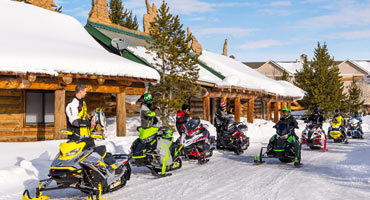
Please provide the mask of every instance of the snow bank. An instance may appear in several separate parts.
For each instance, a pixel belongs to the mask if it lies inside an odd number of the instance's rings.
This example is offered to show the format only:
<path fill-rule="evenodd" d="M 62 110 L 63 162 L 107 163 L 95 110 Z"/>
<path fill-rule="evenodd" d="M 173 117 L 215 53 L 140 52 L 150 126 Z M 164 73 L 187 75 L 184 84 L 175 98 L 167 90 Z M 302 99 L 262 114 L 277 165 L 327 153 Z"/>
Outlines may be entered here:
<path fill-rule="evenodd" d="M 153 69 L 108 52 L 88 34 L 82 25 L 75 19 L 69 16 L 44 9 L 28 4 L 11 1 L 0 1 L 0 23 L 2 27 L 0 41 L 0 71 L 6 72 L 7 71 L 24 73 L 28 72 L 43 73 L 54 75 L 61 73 L 86 74 L 93 75 L 97 74 L 104 75 L 135 77 L 154 79 L 160 80 L 159 74 Z"/>
<path fill-rule="evenodd" d="M 204 50 L 201 56 L 199 56 L 199 60 L 215 70 L 226 77 L 221 85 L 228 86 L 235 86 L 247 88 L 247 89 L 262 90 L 280 95 L 282 96 L 301 97 L 304 95 L 301 90 L 293 85 L 290 85 L 286 83 L 273 80 L 261 74 L 253 69 L 238 61 L 229 57 L 221 55 Z"/>

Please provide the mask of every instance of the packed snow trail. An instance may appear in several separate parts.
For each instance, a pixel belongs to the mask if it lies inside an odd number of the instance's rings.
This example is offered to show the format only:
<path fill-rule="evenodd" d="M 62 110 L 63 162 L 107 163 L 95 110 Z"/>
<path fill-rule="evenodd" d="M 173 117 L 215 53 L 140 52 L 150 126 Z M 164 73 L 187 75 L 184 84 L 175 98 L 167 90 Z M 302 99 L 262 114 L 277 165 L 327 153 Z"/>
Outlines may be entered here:
<path fill-rule="evenodd" d="M 304 145 L 302 153 L 303 168 L 294 168 L 293 163 L 283 164 L 278 159 L 266 159 L 266 163 L 259 165 L 253 164 L 254 156 L 259 153 L 261 147 L 266 145 L 270 136 L 274 133 L 270 123 L 258 122 L 253 125 L 248 125 L 251 138 L 251 146 L 239 157 L 232 152 L 222 151 L 215 151 L 209 162 L 201 166 L 193 161 L 184 161 L 181 169 L 172 172 L 172 176 L 161 178 L 156 178 L 151 175 L 148 169 L 133 167 L 133 172 L 130 180 L 125 187 L 115 192 L 102 195 L 109 200 L 132 199 L 266 199 L 367 199 L 370 195 L 370 160 L 368 156 L 370 152 L 370 132 L 365 133 L 365 140 L 349 139 L 350 144 L 335 144 L 329 141 L 328 146 L 329 152 L 313 151 Z M 10 184 L 9 189 L 0 188 L 0 199 L 20 199 L 24 188 L 32 189 L 38 184 L 36 179 L 29 179 L 18 186 Z M 71 199 L 77 200 L 86 199 L 86 195 L 76 190 L 68 189 L 66 190 L 44 192 L 45 195 L 50 195 L 54 199 L 64 200 Z M 32 165 L 27 169 L 32 173 L 32 167 L 40 169 L 36 177 L 42 178 L 47 174 L 50 163 L 40 158 L 48 158 L 47 153 L 43 153 L 36 159 L 32 160 Z M 131 142 L 135 137 L 128 137 L 105 142 L 109 151 L 127 151 Z M 297 133 L 301 132 L 305 126 L 301 123 Z M 261 135 L 252 135 L 253 131 Z M 49 156 L 49 160 L 53 160 L 53 156 Z M 23 165 L 28 165 L 24 160 Z M 327 125 L 323 128 L 327 130 Z M 55 155 L 52 151 L 50 155 Z M 11 178 L 7 179 L 12 182 Z"/>

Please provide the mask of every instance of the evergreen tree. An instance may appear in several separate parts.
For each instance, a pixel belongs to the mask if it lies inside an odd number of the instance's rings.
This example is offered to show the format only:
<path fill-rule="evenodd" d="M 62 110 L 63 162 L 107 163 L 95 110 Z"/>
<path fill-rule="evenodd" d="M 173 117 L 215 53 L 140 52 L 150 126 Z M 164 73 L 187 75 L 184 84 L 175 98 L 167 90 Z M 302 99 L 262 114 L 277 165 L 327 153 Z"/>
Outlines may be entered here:
<path fill-rule="evenodd" d="M 357 84 L 357 82 L 353 76 L 351 84 L 348 87 L 347 104 L 348 102 L 348 111 L 350 112 L 351 116 L 355 111 L 359 111 L 364 103 L 364 100 L 361 100 L 361 90 Z"/>
<path fill-rule="evenodd" d="M 54 9 L 56 12 L 61 13 L 62 13 L 62 6 L 58 6 L 60 7 L 56 6 Z"/>
<path fill-rule="evenodd" d="M 161 109 L 162 115 L 162 120 L 168 125 L 170 116 L 174 115 L 183 103 L 188 103 L 191 97 L 200 92 L 200 86 L 196 83 L 199 76 L 199 70 L 196 65 L 197 61 L 196 57 L 190 55 L 190 49 L 186 47 L 188 42 L 191 39 L 183 29 L 183 26 L 180 22 L 179 16 L 175 16 L 169 13 L 169 8 L 164 0 L 159 10 L 158 17 L 151 23 L 150 34 L 152 41 L 147 41 L 150 45 L 147 49 L 155 53 L 155 58 L 158 62 L 154 66 L 156 70 L 160 73 L 161 79 L 159 83 L 151 87 L 150 90 L 154 97 L 154 102 L 158 104 Z"/>
<path fill-rule="evenodd" d="M 138 21 L 137 23 L 137 18 L 135 15 L 133 19 L 133 15 L 132 11 L 128 11 L 127 9 L 124 9 L 124 7 L 122 4 L 122 0 L 110 0 L 109 5 L 109 16 L 112 22 L 113 23 L 130 29 L 137 30 L 138 30 L 139 26 Z"/>
<path fill-rule="evenodd" d="M 340 108 L 342 111 L 345 110 L 346 106 L 344 101 L 346 97 L 343 92 L 343 84 L 340 80 L 339 68 L 335 65 L 334 58 L 330 57 L 326 44 L 321 46 L 319 42 L 318 45 L 314 52 L 314 57 L 312 61 L 308 63 L 307 58 L 304 62 L 302 71 L 297 71 L 296 76 L 295 84 L 306 92 L 306 94 L 303 99 L 303 103 L 304 103 L 309 112 L 316 106 L 323 110 L 326 117 L 329 117 L 329 113 L 332 113 L 336 108 Z"/>
<path fill-rule="evenodd" d="M 290 80 L 289 75 L 284 69 L 282 77 L 281 76 L 280 80 L 288 81 L 289 83 Z"/>

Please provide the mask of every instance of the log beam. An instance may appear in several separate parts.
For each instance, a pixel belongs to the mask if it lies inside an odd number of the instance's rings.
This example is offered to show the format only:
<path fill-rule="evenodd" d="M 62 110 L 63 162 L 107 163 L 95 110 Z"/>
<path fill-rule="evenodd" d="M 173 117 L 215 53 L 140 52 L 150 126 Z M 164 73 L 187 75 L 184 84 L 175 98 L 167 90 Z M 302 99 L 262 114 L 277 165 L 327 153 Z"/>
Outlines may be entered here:
<path fill-rule="evenodd" d="M 65 90 L 55 90 L 54 109 L 54 137 L 52 138 L 57 139 L 61 139 L 64 137 L 58 133 L 60 130 L 65 128 L 66 127 L 66 123 L 65 104 Z"/>
<path fill-rule="evenodd" d="M 255 98 L 251 98 L 253 99 L 249 99 L 248 102 L 248 123 L 253 123 L 254 119 L 254 104 Z"/>
<path fill-rule="evenodd" d="M 210 98 L 211 97 L 207 96 L 203 98 L 203 113 L 204 117 L 203 119 L 207 121 L 210 121 Z"/>
<path fill-rule="evenodd" d="M 125 95 L 127 95 L 123 92 L 117 94 L 117 98 L 116 99 L 117 103 L 116 114 L 116 122 L 117 136 L 126 136 L 126 110 Z"/>
<path fill-rule="evenodd" d="M 241 106 L 241 100 L 238 96 L 236 99 L 235 97 L 235 103 L 234 107 L 235 105 L 234 111 L 235 109 L 235 116 L 234 114 L 235 118 L 235 121 L 240 122 Z"/>
<path fill-rule="evenodd" d="M 275 102 L 274 105 L 274 121 L 276 124 L 279 120 L 279 112 L 280 102 Z"/>
<path fill-rule="evenodd" d="M 271 113 L 272 115 L 271 108 L 271 101 L 267 101 L 266 106 L 266 108 L 267 112 L 266 110 L 267 116 L 267 120 L 271 120 L 272 118 Z"/>

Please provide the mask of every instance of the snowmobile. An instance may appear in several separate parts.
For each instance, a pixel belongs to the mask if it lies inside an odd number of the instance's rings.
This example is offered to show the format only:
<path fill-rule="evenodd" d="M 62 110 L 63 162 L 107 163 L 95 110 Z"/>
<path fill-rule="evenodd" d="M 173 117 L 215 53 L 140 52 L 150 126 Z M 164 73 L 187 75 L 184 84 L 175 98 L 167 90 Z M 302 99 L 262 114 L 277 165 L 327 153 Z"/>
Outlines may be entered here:
<path fill-rule="evenodd" d="M 288 163 L 294 161 L 294 166 L 299 167 L 301 166 L 301 143 L 296 138 L 293 132 L 295 128 L 286 123 L 279 123 L 275 126 L 277 134 L 271 137 L 270 141 L 267 147 L 262 147 L 260 151 L 260 156 L 256 155 L 254 160 L 256 164 L 264 163 L 263 158 L 278 158 L 281 162 Z"/>
<path fill-rule="evenodd" d="M 103 193 L 115 191 L 123 187 L 130 178 L 131 170 L 128 162 L 129 156 L 124 154 L 119 154 L 111 155 L 110 163 L 106 163 L 102 157 L 102 156 L 95 152 L 93 148 L 94 147 L 86 148 L 86 140 L 91 138 L 83 138 L 78 141 L 72 141 L 62 142 L 60 145 L 60 151 L 51 165 L 49 173 L 49 179 L 41 180 L 39 186 L 36 190 L 36 197 L 32 198 L 32 200 L 41 200 L 48 199 L 48 196 L 42 196 L 42 191 L 59 190 L 59 189 L 72 188 L 77 189 L 85 193 L 89 194 L 88 200 L 92 200 L 95 193 L 97 199 L 101 199 L 101 194 Z M 28 190 L 25 191 L 23 195 L 23 200 L 31 200 Z M 61 130 L 63 134 L 69 135 L 74 134 L 70 131 L 66 130 Z M 89 137 L 96 139 L 101 139 L 102 135 L 92 135 Z M 51 183 L 55 182 L 54 185 Z"/>
<path fill-rule="evenodd" d="M 185 133 L 179 138 L 177 142 L 180 142 L 182 146 L 180 153 L 180 155 L 190 159 L 198 159 L 199 164 L 203 164 L 209 161 L 207 158 L 211 157 L 215 148 L 215 140 L 214 136 L 210 136 L 209 132 L 204 126 L 201 122 L 199 118 L 193 118 L 185 124 Z"/>
<path fill-rule="evenodd" d="M 360 130 L 361 127 L 360 122 L 360 121 L 356 119 L 352 119 L 351 121 L 350 119 L 349 126 L 347 132 L 348 136 L 351 136 L 353 138 L 363 139 L 363 136 Z"/>
<path fill-rule="evenodd" d="M 153 127 L 146 129 L 139 128 L 139 137 L 132 143 L 131 147 L 130 160 L 133 165 L 140 167 L 148 167 L 151 171 L 152 175 L 159 177 L 162 177 L 172 175 L 169 173 L 165 174 L 167 172 L 179 169 L 182 167 L 182 162 L 179 156 L 179 151 L 181 150 L 182 146 L 177 143 L 173 142 L 173 131 L 168 127 L 164 126 L 159 128 Z"/>
<path fill-rule="evenodd" d="M 48 196 L 43 196 L 41 192 L 46 191 L 70 188 L 78 189 L 82 192 L 89 194 L 88 200 L 93 200 L 93 196 L 95 193 L 97 199 L 103 200 L 101 194 L 117 190 L 125 186 L 131 175 L 131 169 L 128 162 L 129 156 L 125 154 L 117 154 L 113 155 L 107 152 L 106 159 L 103 159 L 102 156 L 95 152 L 93 148 L 87 146 L 87 140 L 96 139 L 104 139 L 102 135 L 95 134 L 96 126 L 95 126 L 90 137 L 83 137 L 78 141 L 72 141 L 62 142 L 59 147 L 59 152 L 51 165 L 48 178 L 39 182 L 39 186 L 36 190 L 36 197 L 32 198 L 32 200 L 45 200 L 51 198 Z M 99 107 L 92 114 L 92 121 L 94 121 L 96 125 L 100 125 L 102 128 L 106 128 L 106 121 L 104 113 Z M 31 200 L 28 189 L 23 192 L 23 200 Z M 61 130 L 60 133 L 66 135 L 76 134 L 68 130 Z"/>
<path fill-rule="evenodd" d="M 324 132 L 318 124 L 312 123 L 308 123 L 310 124 L 307 124 L 305 129 L 303 130 L 301 140 L 302 140 L 302 144 L 306 144 L 307 146 L 313 150 L 318 149 L 322 149 L 323 152 L 327 151 L 326 146 L 326 136 Z"/>
<path fill-rule="evenodd" d="M 344 128 L 342 128 L 341 124 L 342 123 L 337 121 L 334 117 L 334 119 L 330 121 L 330 125 L 331 125 L 328 130 L 328 139 L 333 139 L 335 143 L 339 143 L 344 142 L 342 143 L 348 144 L 348 140 L 346 136 L 344 135 L 346 134 Z"/>
<path fill-rule="evenodd" d="M 245 124 L 241 122 L 237 122 L 231 119 L 230 118 L 226 124 L 226 128 L 222 128 L 217 138 L 217 149 L 225 149 L 233 151 L 238 155 L 239 155 L 244 152 L 248 148 L 250 143 L 249 141 L 249 137 L 246 136 L 246 132 L 248 128 Z"/>

